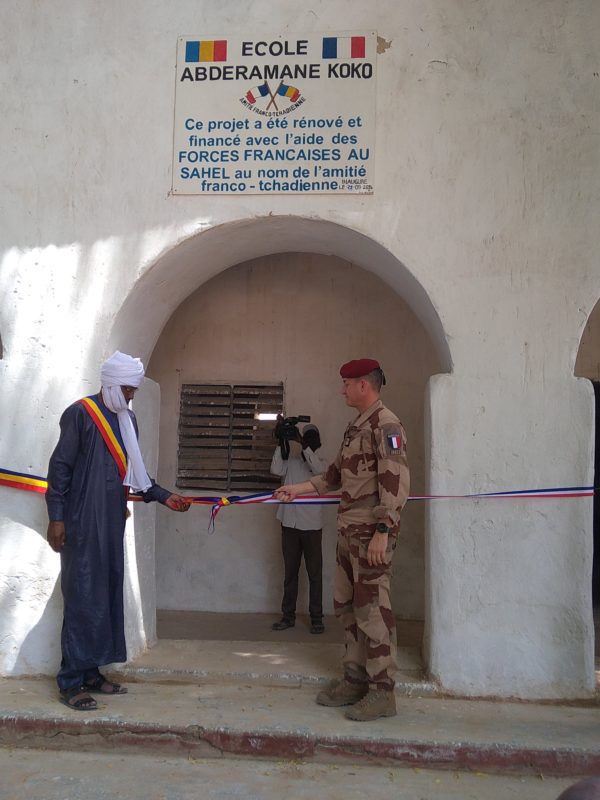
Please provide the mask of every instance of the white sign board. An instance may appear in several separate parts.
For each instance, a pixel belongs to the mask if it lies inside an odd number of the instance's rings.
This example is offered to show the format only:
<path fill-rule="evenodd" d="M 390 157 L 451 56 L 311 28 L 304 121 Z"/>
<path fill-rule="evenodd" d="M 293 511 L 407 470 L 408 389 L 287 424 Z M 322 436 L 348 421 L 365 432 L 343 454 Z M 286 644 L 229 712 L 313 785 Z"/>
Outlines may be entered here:
<path fill-rule="evenodd" d="M 233 194 L 314 193 L 369 194 L 373 192 L 375 124 L 376 33 L 358 33 L 217 37 L 187 36 L 178 38 L 175 105 L 173 177 L 173 194 Z"/>

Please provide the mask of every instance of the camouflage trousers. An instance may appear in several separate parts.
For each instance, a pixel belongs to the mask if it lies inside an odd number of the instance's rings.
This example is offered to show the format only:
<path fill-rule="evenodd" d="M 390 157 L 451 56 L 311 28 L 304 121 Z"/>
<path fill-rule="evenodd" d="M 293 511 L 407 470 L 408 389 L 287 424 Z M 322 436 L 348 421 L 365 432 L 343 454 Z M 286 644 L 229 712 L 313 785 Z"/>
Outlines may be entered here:
<path fill-rule="evenodd" d="M 396 626 L 390 602 L 391 563 L 396 541 L 396 536 L 388 536 L 388 545 L 384 565 L 370 567 L 367 560 L 367 550 L 374 526 L 361 525 L 342 528 L 338 532 L 334 589 L 334 612 L 344 626 L 345 638 L 344 673 L 346 679 L 354 683 L 368 682 L 374 689 L 393 690 L 396 667 Z M 367 534 L 352 529 L 369 527 Z"/>

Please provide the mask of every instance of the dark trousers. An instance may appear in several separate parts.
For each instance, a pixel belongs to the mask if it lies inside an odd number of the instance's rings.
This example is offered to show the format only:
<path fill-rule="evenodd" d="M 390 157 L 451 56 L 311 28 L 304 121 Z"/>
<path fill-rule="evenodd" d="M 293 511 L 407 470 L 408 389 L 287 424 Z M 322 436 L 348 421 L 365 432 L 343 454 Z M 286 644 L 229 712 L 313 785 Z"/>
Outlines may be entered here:
<path fill-rule="evenodd" d="M 309 612 L 312 623 L 321 623 L 323 618 L 322 599 L 322 550 L 321 546 L 322 530 L 303 530 L 282 526 L 282 550 L 284 562 L 284 590 L 282 604 L 282 613 L 284 618 L 291 621 L 295 620 L 299 572 L 303 554 L 309 581 Z"/>
<path fill-rule="evenodd" d="M 84 670 L 69 667 L 63 659 L 61 662 L 61 666 L 57 676 L 57 683 L 60 691 L 64 691 L 80 687 L 87 682 L 93 682 L 100 674 L 99 669 L 95 667 Z"/>

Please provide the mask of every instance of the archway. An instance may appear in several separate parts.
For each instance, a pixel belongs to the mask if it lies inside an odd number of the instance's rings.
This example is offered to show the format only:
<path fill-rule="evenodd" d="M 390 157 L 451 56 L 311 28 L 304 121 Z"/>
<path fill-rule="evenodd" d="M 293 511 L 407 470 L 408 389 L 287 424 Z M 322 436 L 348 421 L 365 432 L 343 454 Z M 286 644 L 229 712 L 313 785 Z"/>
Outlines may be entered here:
<path fill-rule="evenodd" d="M 178 242 L 168 244 L 161 255 L 136 283 L 116 316 L 109 338 L 109 347 L 121 347 L 137 353 L 147 361 L 167 320 L 183 300 L 210 278 L 235 264 L 275 253 L 302 252 L 334 255 L 376 274 L 401 296 L 420 320 L 432 341 L 443 372 L 452 372 L 452 358 L 441 320 L 426 291 L 404 264 L 387 248 L 364 234 L 333 222 L 292 216 L 269 216 L 228 223 L 207 229 Z"/>
<path fill-rule="evenodd" d="M 113 345 L 142 355 L 147 363 L 154 348 L 165 350 L 161 334 L 169 339 L 170 319 L 182 305 L 190 304 L 195 289 L 201 298 L 205 290 L 208 298 L 212 281 L 217 282 L 233 270 L 248 269 L 247 265 L 267 256 L 282 258 L 281 254 L 319 254 L 320 266 L 312 266 L 318 271 L 329 258 L 335 261 L 338 278 L 343 270 L 362 276 L 364 287 L 369 286 L 369 272 L 382 293 L 386 291 L 406 307 L 428 343 L 428 361 L 432 366 L 427 375 L 451 370 L 450 353 L 440 320 L 424 289 L 400 261 L 382 245 L 353 230 L 328 222 L 290 217 L 269 217 L 220 226 L 194 236 L 167 250 L 142 277 L 125 302 L 119 313 L 111 335 Z M 416 489 L 424 491 L 426 483 L 424 454 L 429 446 L 424 440 L 422 412 L 424 389 L 421 385 L 419 401 L 421 412 L 419 443 L 421 467 Z M 164 466 L 166 484 L 173 481 L 173 442 L 171 438 Z M 165 373 L 157 368 L 156 376 L 169 392 L 169 415 L 173 414 L 173 393 L 165 380 Z M 363 355 L 375 348 L 378 340 L 376 336 L 363 341 Z M 418 556 L 422 562 L 423 531 L 422 510 L 409 513 L 420 516 L 421 551 Z M 227 537 L 226 526 L 233 517 L 224 515 L 220 528 Z M 360 307 L 360 289 L 353 301 Z M 149 591 L 146 581 L 142 581 L 141 591 Z M 224 282 L 223 291 L 231 291 L 231 286 Z M 177 383 L 174 363 L 171 375 Z M 377 325 L 384 326 L 384 319 L 378 318 Z M 299 407 L 294 413 L 305 413 Z M 278 584 L 279 577 L 270 578 Z"/>
<path fill-rule="evenodd" d="M 588 319 L 580 341 L 575 367 L 575 376 L 589 379 L 593 384 L 595 396 L 595 418 L 593 422 L 595 429 L 594 473 L 594 486 L 600 486 L 600 300 L 595 306 Z M 592 594 L 596 634 L 596 658 L 600 660 L 600 497 L 597 492 L 594 498 L 593 523 L 593 545 Z"/>

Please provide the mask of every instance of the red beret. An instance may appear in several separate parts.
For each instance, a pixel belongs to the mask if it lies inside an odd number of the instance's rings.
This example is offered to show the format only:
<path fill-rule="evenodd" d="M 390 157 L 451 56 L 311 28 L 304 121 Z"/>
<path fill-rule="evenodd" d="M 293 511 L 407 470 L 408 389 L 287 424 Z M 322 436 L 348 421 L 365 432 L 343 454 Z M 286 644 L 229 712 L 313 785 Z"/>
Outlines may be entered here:
<path fill-rule="evenodd" d="M 342 365 L 340 369 L 340 374 L 343 379 L 358 378 L 365 376 L 374 370 L 380 368 L 379 361 L 372 359 L 365 358 L 363 359 L 353 360 Z"/>

